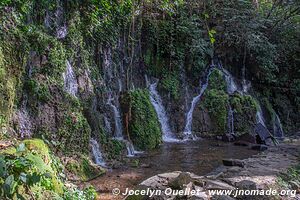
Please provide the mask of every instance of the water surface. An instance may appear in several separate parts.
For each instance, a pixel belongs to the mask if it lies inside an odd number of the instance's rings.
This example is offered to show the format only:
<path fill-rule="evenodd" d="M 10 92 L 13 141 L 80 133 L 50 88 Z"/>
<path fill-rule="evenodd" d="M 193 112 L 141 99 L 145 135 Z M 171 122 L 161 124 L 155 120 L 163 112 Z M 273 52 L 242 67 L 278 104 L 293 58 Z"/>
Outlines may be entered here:
<path fill-rule="evenodd" d="M 135 187 L 141 182 L 146 179 L 157 174 L 175 171 L 182 171 L 191 172 L 200 175 L 204 175 L 212 171 L 221 165 L 222 165 L 222 159 L 228 158 L 241 159 L 247 158 L 258 152 L 251 150 L 246 147 L 235 146 L 231 143 L 226 143 L 213 140 L 200 140 L 198 141 L 193 141 L 178 143 L 164 143 L 158 148 L 138 157 L 130 158 L 131 163 L 138 161 L 138 166 L 136 167 L 131 165 L 122 167 L 118 169 L 113 169 L 109 171 L 104 175 L 96 179 L 89 182 L 90 184 L 94 185 L 99 194 L 99 199 L 105 200 L 108 199 L 122 199 L 122 196 L 115 197 L 111 195 L 111 190 L 114 188 L 119 188 L 124 192 L 126 187 L 132 189 Z"/>

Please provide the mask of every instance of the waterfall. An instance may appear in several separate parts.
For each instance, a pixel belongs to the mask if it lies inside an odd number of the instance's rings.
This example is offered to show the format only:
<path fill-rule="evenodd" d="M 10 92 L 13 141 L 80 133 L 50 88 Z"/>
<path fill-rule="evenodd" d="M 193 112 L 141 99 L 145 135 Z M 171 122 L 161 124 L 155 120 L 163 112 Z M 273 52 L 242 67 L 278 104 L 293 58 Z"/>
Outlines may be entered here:
<path fill-rule="evenodd" d="M 104 123 L 105 127 L 104 125 L 105 130 L 107 133 L 111 133 L 112 131 L 111 125 L 107 117 L 105 115 L 104 118 Z"/>
<path fill-rule="evenodd" d="M 260 104 L 256 113 L 256 120 L 258 125 L 259 123 L 263 125 L 265 127 L 266 127 L 265 122 L 265 120 L 263 116 L 262 110 Z"/>
<path fill-rule="evenodd" d="M 238 90 L 237 86 L 232 75 L 227 70 L 223 68 L 221 68 L 221 70 L 224 76 L 225 76 L 225 80 L 227 85 L 227 92 L 228 94 L 232 94 Z"/>
<path fill-rule="evenodd" d="M 28 137 L 30 137 L 32 133 L 33 126 L 30 118 L 26 108 L 20 108 L 20 109 L 16 114 L 18 122 L 19 128 L 18 132 L 19 130 L 21 137 L 21 138 Z"/>
<path fill-rule="evenodd" d="M 231 135 L 234 135 L 234 113 L 230 104 L 229 103 L 228 118 L 228 130 Z"/>
<path fill-rule="evenodd" d="M 275 118 L 273 122 L 273 133 L 276 138 L 283 138 L 284 136 L 284 134 L 281 122 L 279 117 L 278 114 L 275 113 Z"/>
<path fill-rule="evenodd" d="M 112 66 L 113 60 L 112 62 L 112 57 L 111 48 L 109 47 L 105 48 L 103 48 L 103 63 L 105 75 L 105 80 L 110 81 L 111 81 L 112 77 L 113 77 Z"/>
<path fill-rule="evenodd" d="M 150 94 L 150 99 L 151 103 L 155 109 L 158 119 L 160 123 L 163 135 L 163 141 L 167 142 L 178 141 L 172 132 L 169 125 L 167 114 L 163 105 L 162 100 L 156 88 L 157 88 L 158 81 L 153 82 L 155 83 L 150 84 L 149 80 L 148 80 L 147 76 L 145 76 L 147 85 L 148 85 Z"/>
<path fill-rule="evenodd" d="M 91 138 L 90 141 L 90 142 L 92 149 L 92 153 L 96 164 L 101 166 L 105 166 L 106 164 L 102 156 L 102 155 L 99 144 L 98 143 L 96 140 Z"/>
<path fill-rule="evenodd" d="M 234 92 L 238 91 L 238 88 L 235 82 L 233 77 L 230 73 L 230 72 L 225 69 L 222 67 L 221 66 L 221 70 L 225 78 L 226 83 L 227 87 L 227 92 L 229 95 L 234 94 Z M 228 107 L 229 107 L 228 112 L 228 117 L 227 122 L 228 132 L 229 134 L 234 135 L 234 111 L 233 111 L 231 106 L 229 102 Z"/>
<path fill-rule="evenodd" d="M 193 114 L 195 107 L 200 100 L 202 96 L 207 88 L 208 84 L 208 80 L 211 73 L 214 65 L 213 64 L 210 68 L 205 80 L 206 81 L 202 84 L 200 84 L 201 86 L 200 93 L 192 99 L 191 106 L 186 116 L 186 124 L 184 130 L 184 134 L 187 139 L 188 137 L 191 136 L 193 137 L 192 132 L 192 126 Z"/>
<path fill-rule="evenodd" d="M 110 93 L 107 104 L 112 107 L 114 114 L 115 127 L 115 131 L 114 135 L 116 139 L 121 141 L 125 143 L 127 150 L 127 155 L 128 157 L 132 157 L 136 155 L 137 154 L 142 153 L 144 152 L 136 151 L 134 148 L 134 146 L 131 141 L 124 139 L 122 131 L 122 125 L 120 113 L 119 109 L 111 102 L 115 99 L 111 97 L 111 95 Z"/>
<path fill-rule="evenodd" d="M 77 96 L 76 95 L 78 91 L 78 84 L 76 79 L 75 74 L 71 65 L 69 61 L 67 59 L 66 64 L 66 70 L 63 74 L 64 83 L 64 87 L 67 92 L 73 96 Z"/>
<path fill-rule="evenodd" d="M 114 115 L 115 127 L 115 131 L 114 135 L 115 137 L 120 139 L 123 138 L 122 130 L 122 126 L 120 113 L 118 108 L 113 104 L 112 103 L 113 99 L 114 100 L 111 96 L 111 94 L 108 99 L 108 100 L 107 104 L 112 107 Z"/>
<path fill-rule="evenodd" d="M 26 93 L 25 95 L 24 93 L 23 98 L 21 105 L 19 109 L 16 113 L 16 118 L 18 122 L 18 130 L 20 134 L 21 138 L 28 137 L 29 137 L 32 135 L 34 126 L 33 125 L 32 121 L 29 114 L 27 110 L 27 106 L 28 98 Z"/>
<path fill-rule="evenodd" d="M 57 31 L 56 36 L 58 39 L 62 39 L 66 37 L 67 33 L 67 27 L 64 23 L 64 25 L 58 28 Z"/>
<path fill-rule="evenodd" d="M 242 82 L 242 89 L 243 93 L 248 93 L 248 92 L 251 87 L 251 82 L 246 80 L 247 79 L 243 79 Z"/>

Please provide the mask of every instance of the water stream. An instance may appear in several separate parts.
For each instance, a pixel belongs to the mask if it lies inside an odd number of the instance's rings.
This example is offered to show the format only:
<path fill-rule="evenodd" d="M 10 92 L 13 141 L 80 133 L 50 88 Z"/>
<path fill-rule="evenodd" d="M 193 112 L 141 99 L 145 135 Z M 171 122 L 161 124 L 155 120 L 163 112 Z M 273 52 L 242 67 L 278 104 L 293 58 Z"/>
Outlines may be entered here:
<path fill-rule="evenodd" d="M 201 87 L 199 94 L 193 98 L 192 103 L 191 101 L 191 106 L 187 114 L 186 115 L 186 122 L 184 130 L 184 135 L 185 139 L 189 139 L 190 138 L 195 139 L 194 135 L 192 133 L 192 126 L 193 114 L 195 107 L 200 100 L 202 96 L 207 88 L 208 84 L 208 80 L 210 75 L 213 70 L 213 65 L 212 65 L 209 70 L 208 74 L 206 76 L 204 84 L 200 83 L 200 89 Z"/>
<path fill-rule="evenodd" d="M 204 140 L 190 141 L 179 143 L 164 143 L 159 148 L 149 151 L 145 156 L 134 158 L 139 160 L 139 166 L 125 166 L 108 172 L 104 175 L 88 183 L 96 186 L 96 190 L 100 190 L 100 199 L 112 199 L 115 197 L 110 196 L 113 188 L 120 188 L 123 192 L 127 188 L 131 189 L 135 188 L 139 183 L 148 178 L 158 174 L 176 171 L 192 172 L 198 175 L 204 175 L 214 170 L 222 165 L 222 159 L 243 159 L 248 158 L 252 155 L 256 154 L 258 152 L 244 147 L 234 145 L 230 143 L 203 139 Z"/>
<path fill-rule="evenodd" d="M 73 69 L 70 62 L 67 59 L 66 64 L 66 70 L 63 74 L 64 85 L 64 89 L 70 94 L 75 97 L 78 91 L 78 85 L 76 77 Z"/>
<path fill-rule="evenodd" d="M 163 137 L 163 141 L 167 142 L 171 142 L 178 141 L 172 132 L 170 127 L 169 124 L 169 120 L 166 113 L 162 100 L 156 88 L 157 88 L 158 81 L 157 80 L 153 83 L 151 84 L 146 76 L 146 81 L 149 88 L 150 96 L 150 100 L 157 114 L 157 116 L 161 126 Z"/>
<path fill-rule="evenodd" d="M 276 138 L 282 139 L 284 137 L 284 133 L 280 119 L 277 113 L 275 114 L 275 118 L 273 122 L 273 133 Z"/>
<path fill-rule="evenodd" d="M 98 143 L 95 139 L 91 138 L 90 141 L 90 142 L 92 149 L 92 153 L 96 164 L 102 166 L 104 166 L 105 168 L 106 164 L 102 156 L 102 153 L 100 147 Z"/>
<path fill-rule="evenodd" d="M 144 153 L 142 152 L 136 151 L 134 148 L 134 146 L 131 141 L 124 139 L 122 128 L 122 124 L 120 112 L 118 108 L 112 103 L 114 99 L 110 93 L 107 103 L 113 110 L 115 125 L 115 131 L 114 136 L 116 139 L 124 142 L 126 146 L 127 151 L 127 155 L 128 157 L 132 157 L 136 155 L 137 154 Z"/>

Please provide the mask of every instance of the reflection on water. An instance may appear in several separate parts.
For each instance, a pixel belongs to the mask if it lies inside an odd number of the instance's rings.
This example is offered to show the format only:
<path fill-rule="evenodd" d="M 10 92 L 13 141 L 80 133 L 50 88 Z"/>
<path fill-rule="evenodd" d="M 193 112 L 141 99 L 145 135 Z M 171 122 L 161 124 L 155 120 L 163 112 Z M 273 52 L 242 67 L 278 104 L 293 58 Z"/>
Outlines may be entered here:
<path fill-rule="evenodd" d="M 247 158 L 257 152 L 252 150 L 245 148 L 247 147 L 235 146 L 230 143 L 224 143 L 219 141 L 207 140 L 202 140 L 198 141 L 191 141 L 183 143 L 165 143 L 159 148 L 150 152 L 139 160 L 141 164 L 151 165 L 145 169 L 145 175 L 150 176 L 160 173 L 175 171 L 185 171 L 192 172 L 199 175 L 203 175 L 210 172 L 215 168 L 222 164 L 222 159 L 229 158 L 242 159 Z"/>
<path fill-rule="evenodd" d="M 200 140 L 196 141 L 191 141 L 179 143 L 165 143 L 158 148 L 147 153 L 138 158 L 136 157 L 130 159 L 134 160 L 139 159 L 139 167 L 122 167 L 118 169 L 109 170 L 107 173 L 100 177 L 89 182 L 91 184 L 95 187 L 99 194 L 99 199 L 104 200 L 112 200 L 110 199 L 120 200 L 124 198 L 123 196 L 113 196 L 111 192 L 113 188 L 118 188 L 124 192 L 126 188 L 133 189 L 141 182 L 146 179 L 157 174 L 174 171 L 183 171 L 192 172 L 198 175 L 204 175 L 210 172 L 222 164 L 222 159 L 228 158 L 243 159 L 249 157 L 257 152 L 241 146 L 235 146 L 230 143 L 224 143 L 219 141 L 207 140 Z"/>

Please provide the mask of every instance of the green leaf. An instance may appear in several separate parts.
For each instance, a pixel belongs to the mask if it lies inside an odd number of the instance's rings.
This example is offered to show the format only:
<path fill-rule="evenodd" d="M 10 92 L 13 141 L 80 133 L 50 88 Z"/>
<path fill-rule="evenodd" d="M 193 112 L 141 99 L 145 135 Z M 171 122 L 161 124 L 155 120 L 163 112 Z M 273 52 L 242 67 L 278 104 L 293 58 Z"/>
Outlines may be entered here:
<path fill-rule="evenodd" d="M 39 174 L 35 172 L 31 175 L 27 175 L 28 180 L 27 181 L 28 185 L 33 185 L 39 182 L 40 182 L 41 178 L 41 174 L 40 176 Z"/>
<path fill-rule="evenodd" d="M 26 174 L 22 172 L 23 173 L 20 173 L 19 179 L 24 183 L 28 182 L 27 181 L 27 174 Z"/>
<path fill-rule="evenodd" d="M 14 179 L 14 177 L 15 176 L 11 175 L 7 177 L 4 184 L 3 189 L 4 189 L 4 193 L 11 197 L 14 193 L 16 189 L 17 183 Z"/>
<path fill-rule="evenodd" d="M 19 144 L 19 145 L 16 150 L 18 151 L 16 152 L 23 152 L 27 149 L 26 148 L 24 143 L 23 143 Z"/>
<path fill-rule="evenodd" d="M 0 177 L 4 178 L 6 176 L 7 172 L 6 167 L 6 163 L 3 156 L 1 156 L 0 159 Z"/>

